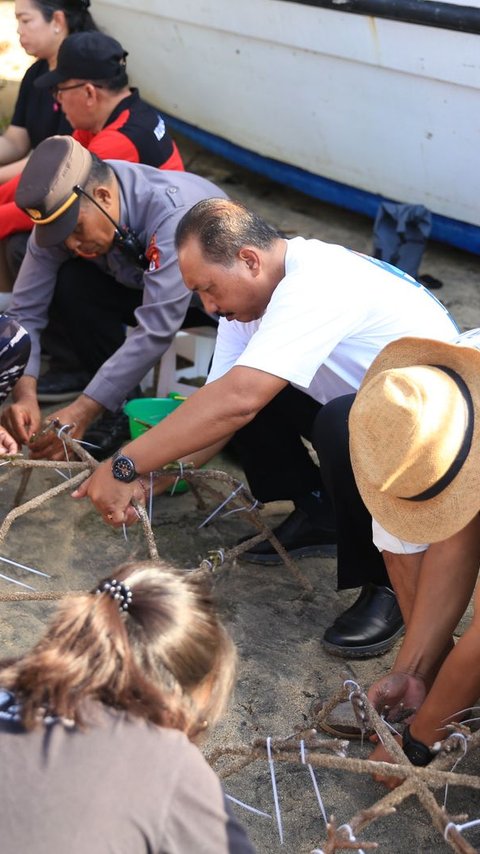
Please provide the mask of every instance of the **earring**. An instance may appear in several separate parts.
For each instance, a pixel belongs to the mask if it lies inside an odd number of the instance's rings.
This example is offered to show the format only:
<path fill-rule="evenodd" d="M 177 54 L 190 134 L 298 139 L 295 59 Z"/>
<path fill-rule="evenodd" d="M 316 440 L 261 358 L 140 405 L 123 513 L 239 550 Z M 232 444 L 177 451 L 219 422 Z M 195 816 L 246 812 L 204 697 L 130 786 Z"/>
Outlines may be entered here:
<path fill-rule="evenodd" d="M 54 29 L 54 33 L 57 34 L 61 33 L 60 32 L 60 28 L 59 27 L 55 27 Z"/>

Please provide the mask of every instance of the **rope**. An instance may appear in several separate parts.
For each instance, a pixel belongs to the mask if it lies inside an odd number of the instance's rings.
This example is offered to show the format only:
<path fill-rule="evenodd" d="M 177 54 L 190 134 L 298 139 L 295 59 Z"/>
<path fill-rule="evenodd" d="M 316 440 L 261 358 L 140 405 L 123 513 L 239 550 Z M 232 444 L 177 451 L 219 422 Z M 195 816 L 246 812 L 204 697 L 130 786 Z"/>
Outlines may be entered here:
<path fill-rule="evenodd" d="M 36 601 L 37 600 L 49 601 L 60 600 L 65 597 L 84 594 L 88 593 L 90 591 L 82 590 L 76 590 L 72 591 L 54 591 L 41 593 L 37 592 L 14 593 L 0 594 L 0 602 Z"/>

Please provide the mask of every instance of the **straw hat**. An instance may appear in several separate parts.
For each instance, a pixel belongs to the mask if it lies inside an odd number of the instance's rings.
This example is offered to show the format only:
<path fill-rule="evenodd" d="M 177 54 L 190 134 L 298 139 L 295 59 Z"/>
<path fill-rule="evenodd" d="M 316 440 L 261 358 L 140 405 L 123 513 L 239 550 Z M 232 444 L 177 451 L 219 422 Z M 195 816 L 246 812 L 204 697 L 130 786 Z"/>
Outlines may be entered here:
<path fill-rule="evenodd" d="M 385 346 L 367 371 L 350 413 L 350 453 L 356 481 L 364 502 L 374 518 L 390 533 L 412 543 L 436 542 L 447 538 L 463 528 L 480 509 L 480 351 L 474 348 L 419 338 L 402 338 Z"/>

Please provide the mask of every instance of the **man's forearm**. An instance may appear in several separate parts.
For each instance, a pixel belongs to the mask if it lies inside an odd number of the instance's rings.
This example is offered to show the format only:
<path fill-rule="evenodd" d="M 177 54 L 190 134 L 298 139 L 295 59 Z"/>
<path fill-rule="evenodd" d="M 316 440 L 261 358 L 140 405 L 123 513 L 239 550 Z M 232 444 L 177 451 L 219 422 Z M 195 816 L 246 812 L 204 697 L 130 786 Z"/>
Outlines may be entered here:
<path fill-rule="evenodd" d="M 125 447 L 125 454 L 133 456 L 138 471 L 142 474 L 161 468 L 172 461 L 193 462 L 198 468 L 210 459 L 212 455 L 208 449 L 212 447 L 222 447 L 233 433 L 243 425 L 240 420 L 233 430 L 229 424 L 228 435 L 224 422 L 220 419 L 205 426 L 210 428 L 207 433 L 203 424 L 195 431 L 191 430 L 188 421 L 188 400 L 182 406 L 174 412 L 166 419 L 133 442 L 129 442 Z"/>
<path fill-rule="evenodd" d="M 69 413 L 69 419 L 73 422 L 79 421 L 77 422 L 84 424 L 89 424 L 96 418 L 105 411 L 105 407 L 85 394 L 81 394 L 79 397 L 66 407 L 64 409 Z"/>
<path fill-rule="evenodd" d="M 395 592 L 405 625 L 409 624 L 417 590 L 422 564 L 426 552 L 420 552 L 408 554 L 400 554 L 389 552 L 384 550 L 382 554 L 391 584 Z"/>
<path fill-rule="evenodd" d="M 70 437 L 81 440 L 90 423 L 103 411 L 103 407 L 95 401 L 82 395 L 67 406 L 50 413 L 46 418 L 46 422 L 55 422 L 59 425 L 67 426 Z M 34 436 L 34 440 L 30 447 L 30 451 L 33 459 L 63 459 L 65 450 L 59 437 L 50 430 L 41 430 Z M 28 399 L 16 405 L 21 409 L 26 407 L 27 411 L 32 408 Z M 38 421 L 40 424 L 40 411 L 36 403 L 36 410 L 38 414 Z M 32 442 L 31 433 L 28 440 Z"/>
<path fill-rule="evenodd" d="M 82 394 L 67 408 L 71 411 L 73 417 L 78 414 L 79 419 L 91 421 L 104 411 L 104 407 L 99 403 L 86 395 Z M 16 403 L 31 399 L 37 400 L 37 379 L 29 375 L 24 375 L 16 384 L 12 392 L 13 398 Z"/>
<path fill-rule="evenodd" d="M 223 377 L 201 388 L 170 415 L 153 428 L 125 447 L 125 453 L 133 457 L 137 470 L 141 474 L 160 468 L 173 460 L 183 459 L 226 440 L 255 416 L 256 412 L 287 384 L 284 380 L 250 368 L 236 367 Z"/>
<path fill-rule="evenodd" d="M 15 403 L 18 403 L 24 400 L 32 399 L 37 400 L 37 378 L 30 375 L 23 375 L 16 383 L 12 391 L 12 396 Z"/>
<path fill-rule="evenodd" d="M 452 650 L 443 664 L 428 695 L 411 725 L 412 736 L 430 746 L 436 741 L 445 737 L 447 733 L 445 726 L 452 720 L 461 720 L 469 716 L 467 710 L 476 703 L 480 694 L 480 668 L 479 664 L 480 646 L 480 635 L 478 623 L 473 623 Z M 473 712 L 473 717 L 478 717 L 478 713 Z"/>
<path fill-rule="evenodd" d="M 480 562 L 480 518 L 478 514 L 462 531 L 445 541 L 431 545 L 424 554 L 420 571 L 415 599 L 407 632 L 393 669 L 402 672 L 421 675 L 430 686 L 452 645 L 452 634 L 467 606 L 473 592 Z"/>
<path fill-rule="evenodd" d="M 143 435 L 124 446 L 124 453 L 132 458 L 138 475 L 142 476 L 176 460 L 190 458 L 192 454 L 222 442 L 252 419 L 258 411 L 286 386 L 286 381 L 278 377 L 255 369 L 237 366 L 219 379 L 201 388 L 165 419 Z M 114 526 L 131 523 L 130 502 L 138 487 L 135 481 L 122 483 L 112 476 L 111 461 L 106 461 L 72 494 L 76 498 L 82 498 L 88 495 L 104 518 Z"/>

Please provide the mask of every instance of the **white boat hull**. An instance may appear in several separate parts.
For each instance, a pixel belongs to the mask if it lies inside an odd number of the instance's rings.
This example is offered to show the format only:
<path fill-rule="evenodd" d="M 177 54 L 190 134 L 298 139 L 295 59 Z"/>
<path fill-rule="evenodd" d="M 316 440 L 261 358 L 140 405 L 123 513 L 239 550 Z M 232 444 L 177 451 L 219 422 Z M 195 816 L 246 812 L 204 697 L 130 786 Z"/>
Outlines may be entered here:
<path fill-rule="evenodd" d="M 480 43 L 478 35 L 277 0 L 136 0 L 134 9 L 128 0 L 95 0 L 95 16 L 129 51 L 128 67 L 132 81 L 140 85 L 143 96 L 159 106 L 164 113 L 186 124 L 177 125 L 224 153 L 244 162 L 316 196 L 374 216 L 380 197 L 427 206 L 435 215 L 433 236 L 480 253 L 480 209 L 478 187 L 480 136 Z M 260 167 L 263 157 L 274 162 L 266 169 Z"/>

